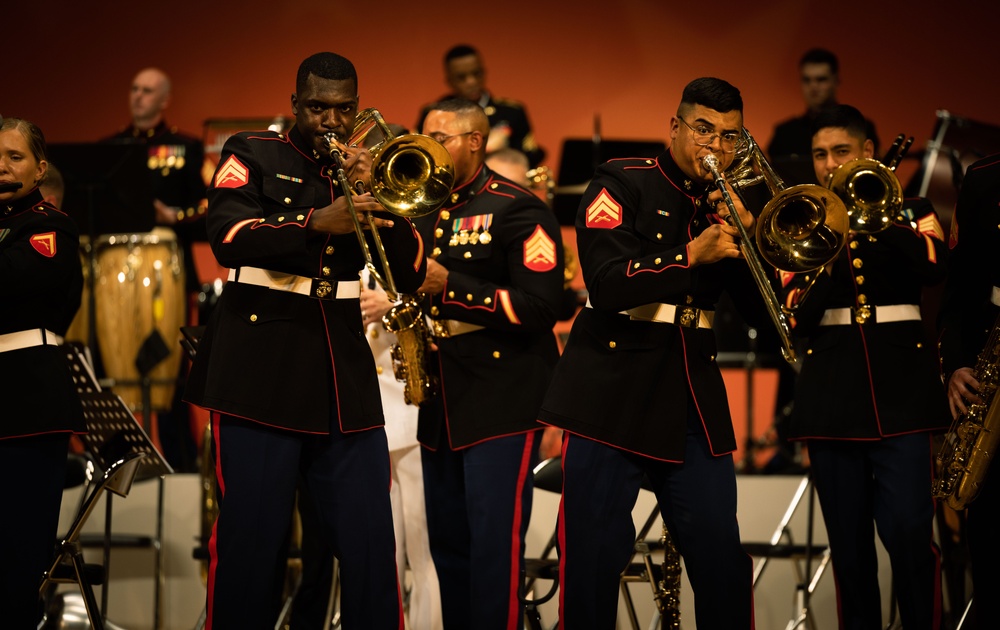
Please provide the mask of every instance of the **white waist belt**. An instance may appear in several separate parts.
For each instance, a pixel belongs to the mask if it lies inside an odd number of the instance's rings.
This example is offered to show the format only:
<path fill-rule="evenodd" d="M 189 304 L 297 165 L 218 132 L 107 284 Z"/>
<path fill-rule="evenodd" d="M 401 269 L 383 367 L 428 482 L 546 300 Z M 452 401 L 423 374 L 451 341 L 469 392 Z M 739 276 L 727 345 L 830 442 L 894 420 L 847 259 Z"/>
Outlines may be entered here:
<path fill-rule="evenodd" d="M 886 323 L 891 322 L 921 320 L 920 306 L 911 304 L 901 305 L 875 305 L 856 308 L 843 308 L 827 309 L 824 313 L 819 326 L 846 325 L 857 323 Z"/>
<path fill-rule="evenodd" d="M 229 270 L 228 281 L 245 284 L 249 284 L 326 300 L 341 299 L 359 299 L 361 289 L 360 280 L 342 281 L 336 281 L 317 278 L 310 278 L 253 267 L 242 267 Z"/>
<path fill-rule="evenodd" d="M 456 320 L 438 320 L 428 318 L 430 329 L 432 336 L 442 338 L 451 337 L 476 331 L 484 329 L 484 326 L 469 323 Z"/>
<path fill-rule="evenodd" d="M 0 335 L 0 353 L 22 349 L 30 347 L 45 345 L 50 345 L 57 346 L 62 344 L 63 338 L 47 330 L 39 328 Z"/>
<path fill-rule="evenodd" d="M 991 302 L 995 305 L 1000 306 L 1000 287 L 993 287 L 991 294 Z"/>
<path fill-rule="evenodd" d="M 620 314 L 627 315 L 633 320 L 666 323 L 692 328 L 712 328 L 714 317 L 714 312 L 689 306 L 683 306 L 661 303 L 652 303 L 620 312 Z M 588 298 L 586 307 L 593 308 Z"/>

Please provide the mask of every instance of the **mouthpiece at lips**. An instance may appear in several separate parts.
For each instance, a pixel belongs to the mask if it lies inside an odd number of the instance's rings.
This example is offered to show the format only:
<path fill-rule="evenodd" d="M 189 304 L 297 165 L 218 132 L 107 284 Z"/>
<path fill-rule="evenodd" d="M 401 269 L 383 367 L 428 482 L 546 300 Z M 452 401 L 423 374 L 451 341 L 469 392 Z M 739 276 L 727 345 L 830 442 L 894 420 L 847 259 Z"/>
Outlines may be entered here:
<path fill-rule="evenodd" d="M 0 193 L 12 192 L 17 190 L 23 187 L 23 182 L 9 182 L 7 183 L 0 183 Z"/>
<path fill-rule="evenodd" d="M 713 154 L 709 154 L 702 158 L 704 166 L 710 170 L 714 169 L 718 167 L 718 161 L 717 157 Z"/>

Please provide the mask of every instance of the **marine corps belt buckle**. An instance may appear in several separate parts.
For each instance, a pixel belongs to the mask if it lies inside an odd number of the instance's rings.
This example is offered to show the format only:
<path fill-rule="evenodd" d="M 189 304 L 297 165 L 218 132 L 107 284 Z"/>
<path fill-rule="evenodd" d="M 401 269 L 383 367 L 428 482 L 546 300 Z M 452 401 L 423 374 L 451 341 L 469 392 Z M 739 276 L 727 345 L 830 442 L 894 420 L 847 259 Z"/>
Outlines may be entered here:
<path fill-rule="evenodd" d="M 315 285 L 315 289 L 314 293 L 317 298 L 322 299 L 326 299 L 333 291 L 333 286 L 329 281 L 321 280 Z"/>
<path fill-rule="evenodd" d="M 697 324 L 699 310 L 691 307 L 683 307 L 679 310 L 678 317 L 678 325 L 689 327 L 695 327 Z"/>
<path fill-rule="evenodd" d="M 864 305 L 855 309 L 855 320 L 859 325 L 863 325 L 867 323 L 872 316 L 872 313 L 870 307 L 866 305 Z"/>

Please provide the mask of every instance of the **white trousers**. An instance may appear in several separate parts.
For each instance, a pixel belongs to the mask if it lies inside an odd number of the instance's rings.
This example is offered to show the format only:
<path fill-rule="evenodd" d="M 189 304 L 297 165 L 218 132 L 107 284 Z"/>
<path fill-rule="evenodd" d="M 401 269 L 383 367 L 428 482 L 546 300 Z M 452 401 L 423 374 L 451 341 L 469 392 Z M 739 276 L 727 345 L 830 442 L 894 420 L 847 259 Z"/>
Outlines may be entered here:
<path fill-rule="evenodd" d="M 407 617 L 407 629 L 412 630 L 443 630 L 439 583 L 429 547 L 422 471 L 419 444 L 401 449 L 390 451 L 392 471 L 392 483 L 390 495 L 396 542 L 396 556 L 400 585 L 405 585 L 405 570 L 408 565 L 412 575 L 412 589 L 410 593 Z"/>

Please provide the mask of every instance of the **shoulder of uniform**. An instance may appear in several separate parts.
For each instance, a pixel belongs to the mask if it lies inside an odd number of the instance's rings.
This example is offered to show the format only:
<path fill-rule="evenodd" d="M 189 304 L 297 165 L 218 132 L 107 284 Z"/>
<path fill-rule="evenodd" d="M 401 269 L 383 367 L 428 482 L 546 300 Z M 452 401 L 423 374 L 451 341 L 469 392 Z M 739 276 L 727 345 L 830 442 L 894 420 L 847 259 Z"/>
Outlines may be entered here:
<path fill-rule="evenodd" d="M 614 158 L 607 161 L 603 166 L 610 169 L 619 170 L 642 168 L 654 168 L 658 165 L 656 158 L 650 157 L 623 157 L 621 158 Z"/>
<path fill-rule="evenodd" d="M 527 196 L 537 199 L 534 194 L 525 188 L 510 180 L 494 173 L 490 179 L 486 187 L 486 191 L 496 194 L 512 196 L 517 198 Z"/>
<path fill-rule="evenodd" d="M 986 173 L 994 174 L 1000 170 L 1000 152 L 980 159 L 970 165 L 967 170 L 966 176 L 979 175 Z"/>
<path fill-rule="evenodd" d="M 169 134 L 177 143 L 190 144 L 200 144 L 201 140 L 195 136 L 179 131 L 177 127 L 170 127 Z"/>
<path fill-rule="evenodd" d="M 524 105 L 520 102 L 506 97 L 494 97 L 493 101 L 495 105 L 500 106 L 506 107 L 514 109 L 523 109 Z"/>

